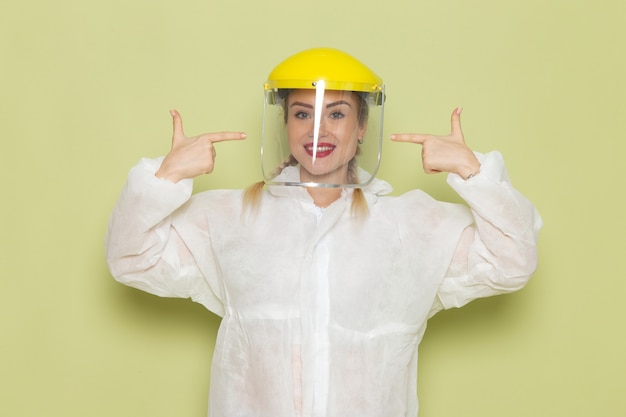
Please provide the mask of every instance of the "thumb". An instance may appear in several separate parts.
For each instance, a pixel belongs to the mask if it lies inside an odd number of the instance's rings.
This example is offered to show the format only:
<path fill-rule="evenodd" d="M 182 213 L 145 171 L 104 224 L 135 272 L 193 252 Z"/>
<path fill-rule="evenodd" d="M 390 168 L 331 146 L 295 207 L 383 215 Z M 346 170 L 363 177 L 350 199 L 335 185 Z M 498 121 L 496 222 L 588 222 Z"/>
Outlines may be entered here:
<path fill-rule="evenodd" d="M 460 118 L 462 110 L 463 110 L 462 107 L 457 107 L 453 112 L 451 116 L 451 135 L 454 136 L 458 136 L 463 137 Z"/>
<path fill-rule="evenodd" d="M 175 146 L 179 142 L 185 138 L 184 132 L 183 130 L 182 119 L 179 113 L 175 110 L 170 110 L 170 115 L 171 113 L 173 123 L 173 127 L 172 146 Z"/>

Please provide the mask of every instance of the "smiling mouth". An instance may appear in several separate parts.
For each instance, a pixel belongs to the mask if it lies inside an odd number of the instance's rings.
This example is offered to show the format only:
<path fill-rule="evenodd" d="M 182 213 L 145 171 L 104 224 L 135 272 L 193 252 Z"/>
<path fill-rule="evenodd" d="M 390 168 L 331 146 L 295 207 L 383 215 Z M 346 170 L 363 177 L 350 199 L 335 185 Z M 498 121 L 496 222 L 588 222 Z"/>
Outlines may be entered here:
<path fill-rule="evenodd" d="M 304 145 L 304 149 L 309 156 L 313 156 L 315 150 L 316 158 L 322 158 L 327 156 L 331 154 L 336 147 L 336 146 L 331 144 L 325 143 L 319 143 L 316 149 L 311 142 L 310 144 Z"/>

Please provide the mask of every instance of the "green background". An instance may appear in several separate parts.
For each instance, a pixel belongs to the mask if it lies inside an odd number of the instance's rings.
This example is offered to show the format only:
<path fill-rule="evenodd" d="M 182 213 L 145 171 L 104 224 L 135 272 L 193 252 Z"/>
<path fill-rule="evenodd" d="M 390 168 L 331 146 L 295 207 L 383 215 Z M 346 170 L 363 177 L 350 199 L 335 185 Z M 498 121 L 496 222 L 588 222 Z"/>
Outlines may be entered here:
<path fill-rule="evenodd" d="M 218 319 L 191 301 L 160 299 L 120 285 L 109 276 L 103 256 L 103 241 L 107 220 L 129 169 L 140 157 L 166 154 L 171 136 L 170 107 L 180 110 L 188 134 L 237 129 L 249 133 L 247 141 L 219 143 L 216 173 L 196 180 L 196 188 L 240 188 L 260 179 L 258 151 L 262 106 L 262 84 L 272 67 L 289 54 L 314 46 L 340 47 L 368 64 L 385 80 L 388 93 L 383 161 L 379 176 L 393 183 L 396 194 L 419 186 L 440 199 L 457 200 L 445 185 L 445 177 L 423 175 L 417 145 L 393 143 L 386 138 L 396 132 L 448 133 L 451 109 L 463 105 L 463 127 L 467 142 L 477 151 L 501 150 L 515 185 L 535 203 L 546 221 L 540 240 L 540 267 L 527 287 L 516 294 L 477 301 L 462 309 L 444 312 L 432 319 L 420 352 L 420 417 L 473 416 L 626 416 L 625 261 L 624 155 L 626 4 L 623 0 L 481 0 L 349 1 L 137 0 L 23 0 L 0 4 L 0 117 L 2 121 L 0 271 L 0 416 L 170 416 L 205 417 L 210 363 Z"/>

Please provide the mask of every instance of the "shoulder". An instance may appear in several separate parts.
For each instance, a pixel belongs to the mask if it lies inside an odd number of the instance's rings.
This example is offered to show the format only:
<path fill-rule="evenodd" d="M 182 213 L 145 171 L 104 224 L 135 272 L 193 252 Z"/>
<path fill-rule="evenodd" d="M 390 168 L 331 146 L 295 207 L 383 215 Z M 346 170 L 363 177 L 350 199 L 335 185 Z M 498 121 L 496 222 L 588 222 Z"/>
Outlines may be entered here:
<path fill-rule="evenodd" d="M 372 208 L 372 214 L 387 217 L 393 216 L 395 222 L 399 224 L 403 224 L 407 226 L 431 229 L 447 224 L 460 224 L 464 227 L 473 223 L 473 217 L 469 208 L 463 204 L 453 203 L 437 200 L 422 190 L 411 190 L 399 196 L 389 196 L 379 197 Z"/>

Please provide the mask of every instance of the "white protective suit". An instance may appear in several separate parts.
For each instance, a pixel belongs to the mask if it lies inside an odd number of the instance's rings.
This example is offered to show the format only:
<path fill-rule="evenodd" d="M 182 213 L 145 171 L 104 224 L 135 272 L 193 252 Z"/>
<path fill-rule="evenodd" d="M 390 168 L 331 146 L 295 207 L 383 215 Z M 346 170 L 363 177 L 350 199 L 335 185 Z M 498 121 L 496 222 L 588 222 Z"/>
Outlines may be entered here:
<path fill-rule="evenodd" d="M 133 168 L 110 221 L 106 242 L 108 264 L 113 275 L 120 282 L 160 296 L 188 297 L 223 317 L 213 358 L 209 412 L 210 417 L 396 417 L 417 415 L 417 350 L 429 317 L 443 308 L 459 307 L 474 299 L 522 289 L 537 265 L 536 242 L 542 220 L 532 204 L 510 185 L 500 153 L 480 155 L 481 173 L 466 181 L 455 174 L 449 174 L 448 182 L 470 206 L 438 202 L 417 189 L 398 197 L 382 197 L 392 188 L 378 179 L 363 189 L 370 211 L 366 219 L 358 220 L 350 215 L 351 190 L 344 190 L 341 197 L 324 211 L 316 207 L 304 187 L 275 186 L 264 192 L 257 215 L 242 216 L 242 190 L 212 190 L 191 196 L 192 180 L 173 183 L 153 176 L 161 161 L 144 159 Z M 298 180 L 298 168 L 288 167 L 282 174 Z"/>

